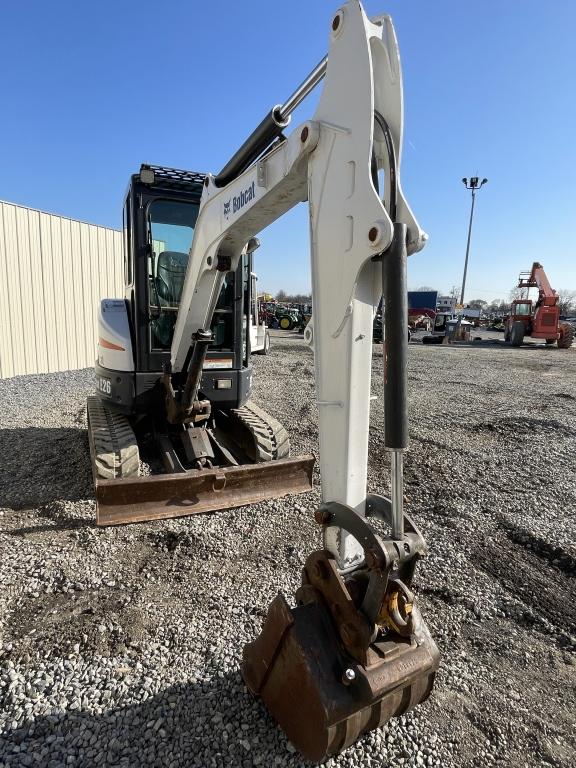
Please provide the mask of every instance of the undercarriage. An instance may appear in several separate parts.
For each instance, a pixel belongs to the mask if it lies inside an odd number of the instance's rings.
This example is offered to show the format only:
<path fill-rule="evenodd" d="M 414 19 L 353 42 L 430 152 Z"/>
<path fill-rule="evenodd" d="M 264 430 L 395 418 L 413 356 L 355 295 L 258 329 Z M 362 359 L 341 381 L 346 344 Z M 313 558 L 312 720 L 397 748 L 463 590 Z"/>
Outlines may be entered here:
<path fill-rule="evenodd" d="M 288 434 L 279 422 L 250 401 L 240 408 L 216 412 L 206 425 L 195 427 L 163 424 L 161 428 L 149 420 L 142 419 L 133 426 L 129 418 L 106 407 L 97 396 L 87 398 L 88 428 L 97 504 L 97 525 L 108 525 L 174 517 L 232 507 L 310 490 L 314 458 L 310 456 L 291 459 Z"/>

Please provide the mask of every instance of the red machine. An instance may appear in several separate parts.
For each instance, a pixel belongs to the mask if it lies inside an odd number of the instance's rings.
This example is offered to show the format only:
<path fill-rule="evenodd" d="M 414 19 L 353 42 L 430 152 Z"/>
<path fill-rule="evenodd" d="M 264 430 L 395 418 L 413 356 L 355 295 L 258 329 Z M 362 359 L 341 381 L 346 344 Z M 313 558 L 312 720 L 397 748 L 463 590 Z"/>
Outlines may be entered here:
<path fill-rule="evenodd" d="M 559 348 L 569 348 L 572 344 L 574 337 L 574 329 L 568 322 L 560 322 L 559 318 L 560 312 L 557 293 L 551 286 L 541 264 L 535 261 L 530 272 L 521 272 L 519 277 L 518 288 L 538 288 L 539 295 L 535 305 L 531 299 L 517 299 L 512 302 L 511 312 L 506 322 L 505 329 L 505 341 L 509 341 L 514 346 L 521 346 L 525 335 L 534 338 L 545 339 L 547 344 L 552 344 L 556 342 Z"/>

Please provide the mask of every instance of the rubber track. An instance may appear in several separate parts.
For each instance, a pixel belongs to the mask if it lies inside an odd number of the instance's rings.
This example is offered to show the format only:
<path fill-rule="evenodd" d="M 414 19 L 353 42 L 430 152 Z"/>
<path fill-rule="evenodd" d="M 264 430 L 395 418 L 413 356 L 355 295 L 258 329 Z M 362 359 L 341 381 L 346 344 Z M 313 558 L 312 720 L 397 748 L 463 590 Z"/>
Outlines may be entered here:
<path fill-rule="evenodd" d="M 109 479 L 139 475 L 139 452 L 136 438 L 127 418 L 121 414 L 112 411 L 106 408 L 97 396 L 90 396 L 87 400 L 87 406 L 89 437 L 91 442 L 94 467 L 98 478 Z"/>
<path fill-rule="evenodd" d="M 290 447 L 289 436 L 286 430 L 279 421 L 250 401 L 242 407 L 231 411 L 234 416 L 239 419 L 252 436 L 254 440 L 258 462 L 270 461 L 290 457 Z"/>

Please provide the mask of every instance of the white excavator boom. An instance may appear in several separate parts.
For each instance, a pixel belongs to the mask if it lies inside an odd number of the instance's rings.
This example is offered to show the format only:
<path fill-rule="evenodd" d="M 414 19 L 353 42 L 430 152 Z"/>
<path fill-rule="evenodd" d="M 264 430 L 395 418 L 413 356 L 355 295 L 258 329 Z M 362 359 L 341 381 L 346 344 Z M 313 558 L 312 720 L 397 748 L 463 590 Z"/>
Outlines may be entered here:
<path fill-rule="evenodd" d="M 385 251 L 393 241 L 394 221 L 406 224 L 408 253 L 421 249 L 426 239 L 404 198 L 398 178 L 403 126 L 402 78 L 396 37 L 390 17 L 384 15 L 370 22 L 358 0 L 349 0 L 333 18 L 323 91 L 313 119 L 294 129 L 288 138 L 221 189 L 212 175 L 207 177 L 194 236 L 183 293 L 172 344 L 172 371 L 181 371 L 184 365 L 195 331 L 208 328 L 226 270 L 234 269 L 248 241 L 298 203 L 308 200 L 310 219 L 310 249 L 314 314 L 307 336 L 314 348 L 317 401 L 319 410 L 320 458 L 323 500 L 343 502 L 363 515 L 366 491 L 373 315 L 382 294 L 381 268 L 375 257 Z M 352 567 L 362 556 L 362 550 L 353 539 L 334 527 L 326 530 L 326 546 L 337 555 L 342 567 Z M 384 203 L 375 187 L 375 171 L 384 176 Z"/>

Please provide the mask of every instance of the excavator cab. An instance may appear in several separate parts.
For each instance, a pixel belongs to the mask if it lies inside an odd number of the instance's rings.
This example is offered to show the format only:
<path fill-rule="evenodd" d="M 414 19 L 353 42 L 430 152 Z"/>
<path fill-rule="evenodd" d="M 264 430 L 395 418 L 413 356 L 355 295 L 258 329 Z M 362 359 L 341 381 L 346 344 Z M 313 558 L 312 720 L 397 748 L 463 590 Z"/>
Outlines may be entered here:
<path fill-rule="evenodd" d="M 130 349 L 133 366 L 117 367 L 117 357 L 99 344 L 96 378 L 111 380 L 111 390 L 106 399 L 106 407 L 130 416 L 147 413 L 165 397 L 161 377 L 170 360 L 170 351 L 198 214 L 204 174 L 157 166 L 143 165 L 138 173 L 132 175 L 126 195 L 123 213 L 125 304 L 130 339 L 107 340 Z M 251 389 L 251 368 L 246 327 L 246 316 L 250 302 L 251 285 L 248 276 L 252 269 L 253 254 L 245 253 L 234 271 L 227 273 L 212 321 L 213 339 L 206 356 L 201 386 L 203 396 L 228 408 L 240 408 L 249 400 Z M 226 383 L 219 382 L 222 370 L 226 370 Z M 106 321 L 106 308 L 99 317 Z M 101 332 L 98 337 L 106 339 L 106 333 Z M 108 375 L 111 368 L 115 376 Z"/>

